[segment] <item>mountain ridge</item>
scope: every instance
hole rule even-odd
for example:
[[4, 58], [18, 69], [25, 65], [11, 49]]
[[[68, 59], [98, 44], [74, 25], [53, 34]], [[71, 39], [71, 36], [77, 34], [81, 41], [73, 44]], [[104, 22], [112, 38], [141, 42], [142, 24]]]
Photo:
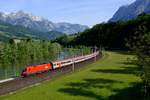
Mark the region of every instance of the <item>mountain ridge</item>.
[[60, 32], [68, 34], [71, 34], [81, 32], [88, 28], [88, 26], [84, 25], [76, 24], [72, 24], [64, 22], [58, 23], [54, 23], [51, 21], [50, 21], [47, 19], [37, 16], [35, 16], [30, 13], [29, 13], [22, 11], [15, 11], [17, 12], [12, 12], [8, 13], [4, 12], [0, 12], [0, 20], [13, 25], [19, 25], [23, 26], [27, 28], [29, 28], [40, 31], [41, 32], [57, 31]]
[[142, 13], [150, 13], [150, 0], [136, 0], [136, 1], [132, 3], [129, 5], [125, 5], [120, 7], [117, 11], [109, 21], [114, 21], [125, 20], [129, 20], [135, 18]]
[[12, 25], [8, 23], [6, 23], [2, 21], [0, 21], [0, 41], [9, 41], [11, 39], [15, 39], [13, 38], [18, 39], [27, 39], [29, 38], [39, 40], [52, 40], [59, 37], [64, 35], [63, 33], [55, 31], [44, 32], [40, 32], [35, 30], [29, 29], [31, 28], [26, 28], [22, 26], [16, 25]]

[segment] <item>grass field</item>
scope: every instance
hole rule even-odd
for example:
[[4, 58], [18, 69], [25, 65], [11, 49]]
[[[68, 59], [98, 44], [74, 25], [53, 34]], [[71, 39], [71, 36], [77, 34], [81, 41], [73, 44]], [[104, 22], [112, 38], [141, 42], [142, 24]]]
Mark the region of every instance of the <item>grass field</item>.
[[33, 86], [33, 87], [18, 91], [17, 93], [4, 96], [0, 96], [0, 100], [142, 100], [141, 96], [140, 95], [140, 85], [139, 85], [141, 81], [139, 77], [136, 76], [136, 70], [139, 70], [136, 66], [128, 64], [125, 63], [127, 58], [132, 56], [116, 52], [107, 52], [104, 57], [104, 58], [90, 65], [86, 66], [86, 68], [82, 69], [79, 71], [51, 80], [53, 81], [48, 81], [41, 84], [37, 86]]

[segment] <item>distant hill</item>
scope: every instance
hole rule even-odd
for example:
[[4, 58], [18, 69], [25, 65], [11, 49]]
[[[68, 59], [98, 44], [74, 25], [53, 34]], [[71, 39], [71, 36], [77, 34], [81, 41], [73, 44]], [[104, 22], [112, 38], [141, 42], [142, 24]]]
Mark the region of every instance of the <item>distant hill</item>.
[[31, 38], [34, 39], [47, 40], [51, 40], [61, 36], [64, 35], [63, 33], [54, 31], [46, 32], [41, 32], [27, 28], [26, 28], [22, 26], [17, 25], [13, 25], [0, 21], [0, 41], [6, 41], [10, 39], [16, 38], [21, 39]]
[[150, 0], [136, 0], [135, 2], [129, 5], [123, 6], [118, 9], [118, 10], [113, 16], [110, 20], [111, 21], [126, 20], [132, 19], [138, 16], [139, 14], [144, 13], [150, 13]]
[[36, 16], [33, 15], [29, 13], [25, 13], [24, 11], [17, 11], [19, 12], [14, 12], [8, 13], [4, 12], [0, 12], [0, 20], [7, 23], [14, 25], [18, 25], [23, 26], [27, 28], [34, 29], [32, 30], [37, 30], [42, 32], [57, 31], [62, 33], [71, 34], [75, 33], [82, 32], [89, 27], [87, 26], [78, 24], [62, 23], [54, 23], [46, 19]]

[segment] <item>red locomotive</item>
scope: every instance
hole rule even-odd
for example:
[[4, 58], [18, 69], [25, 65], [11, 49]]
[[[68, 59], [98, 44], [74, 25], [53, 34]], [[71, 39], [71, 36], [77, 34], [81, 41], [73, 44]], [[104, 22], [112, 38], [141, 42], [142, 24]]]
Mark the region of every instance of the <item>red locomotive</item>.
[[36, 73], [43, 72], [48, 70], [52, 70], [52, 65], [53, 67], [52, 63], [48, 63], [46, 64], [42, 64], [34, 66], [26, 66], [26, 67], [22, 72], [21, 76], [25, 77], [25, 76]]

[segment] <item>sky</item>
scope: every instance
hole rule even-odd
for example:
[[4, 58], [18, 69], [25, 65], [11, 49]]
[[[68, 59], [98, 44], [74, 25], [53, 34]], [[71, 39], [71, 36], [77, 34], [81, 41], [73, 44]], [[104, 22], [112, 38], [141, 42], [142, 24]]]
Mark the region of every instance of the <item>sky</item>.
[[47, 19], [51, 21], [56, 23], [59, 22], [66, 22], [79, 24], [91, 26], [95, 25], [95, 24], [108, 21], [118, 9], [119, 7], [123, 5], [127, 5], [135, 1], [136, 0], [0, 0], [0, 11], [5, 12], [12, 12], [22, 10], [26, 12], [32, 13], [34, 15], [42, 17]]

